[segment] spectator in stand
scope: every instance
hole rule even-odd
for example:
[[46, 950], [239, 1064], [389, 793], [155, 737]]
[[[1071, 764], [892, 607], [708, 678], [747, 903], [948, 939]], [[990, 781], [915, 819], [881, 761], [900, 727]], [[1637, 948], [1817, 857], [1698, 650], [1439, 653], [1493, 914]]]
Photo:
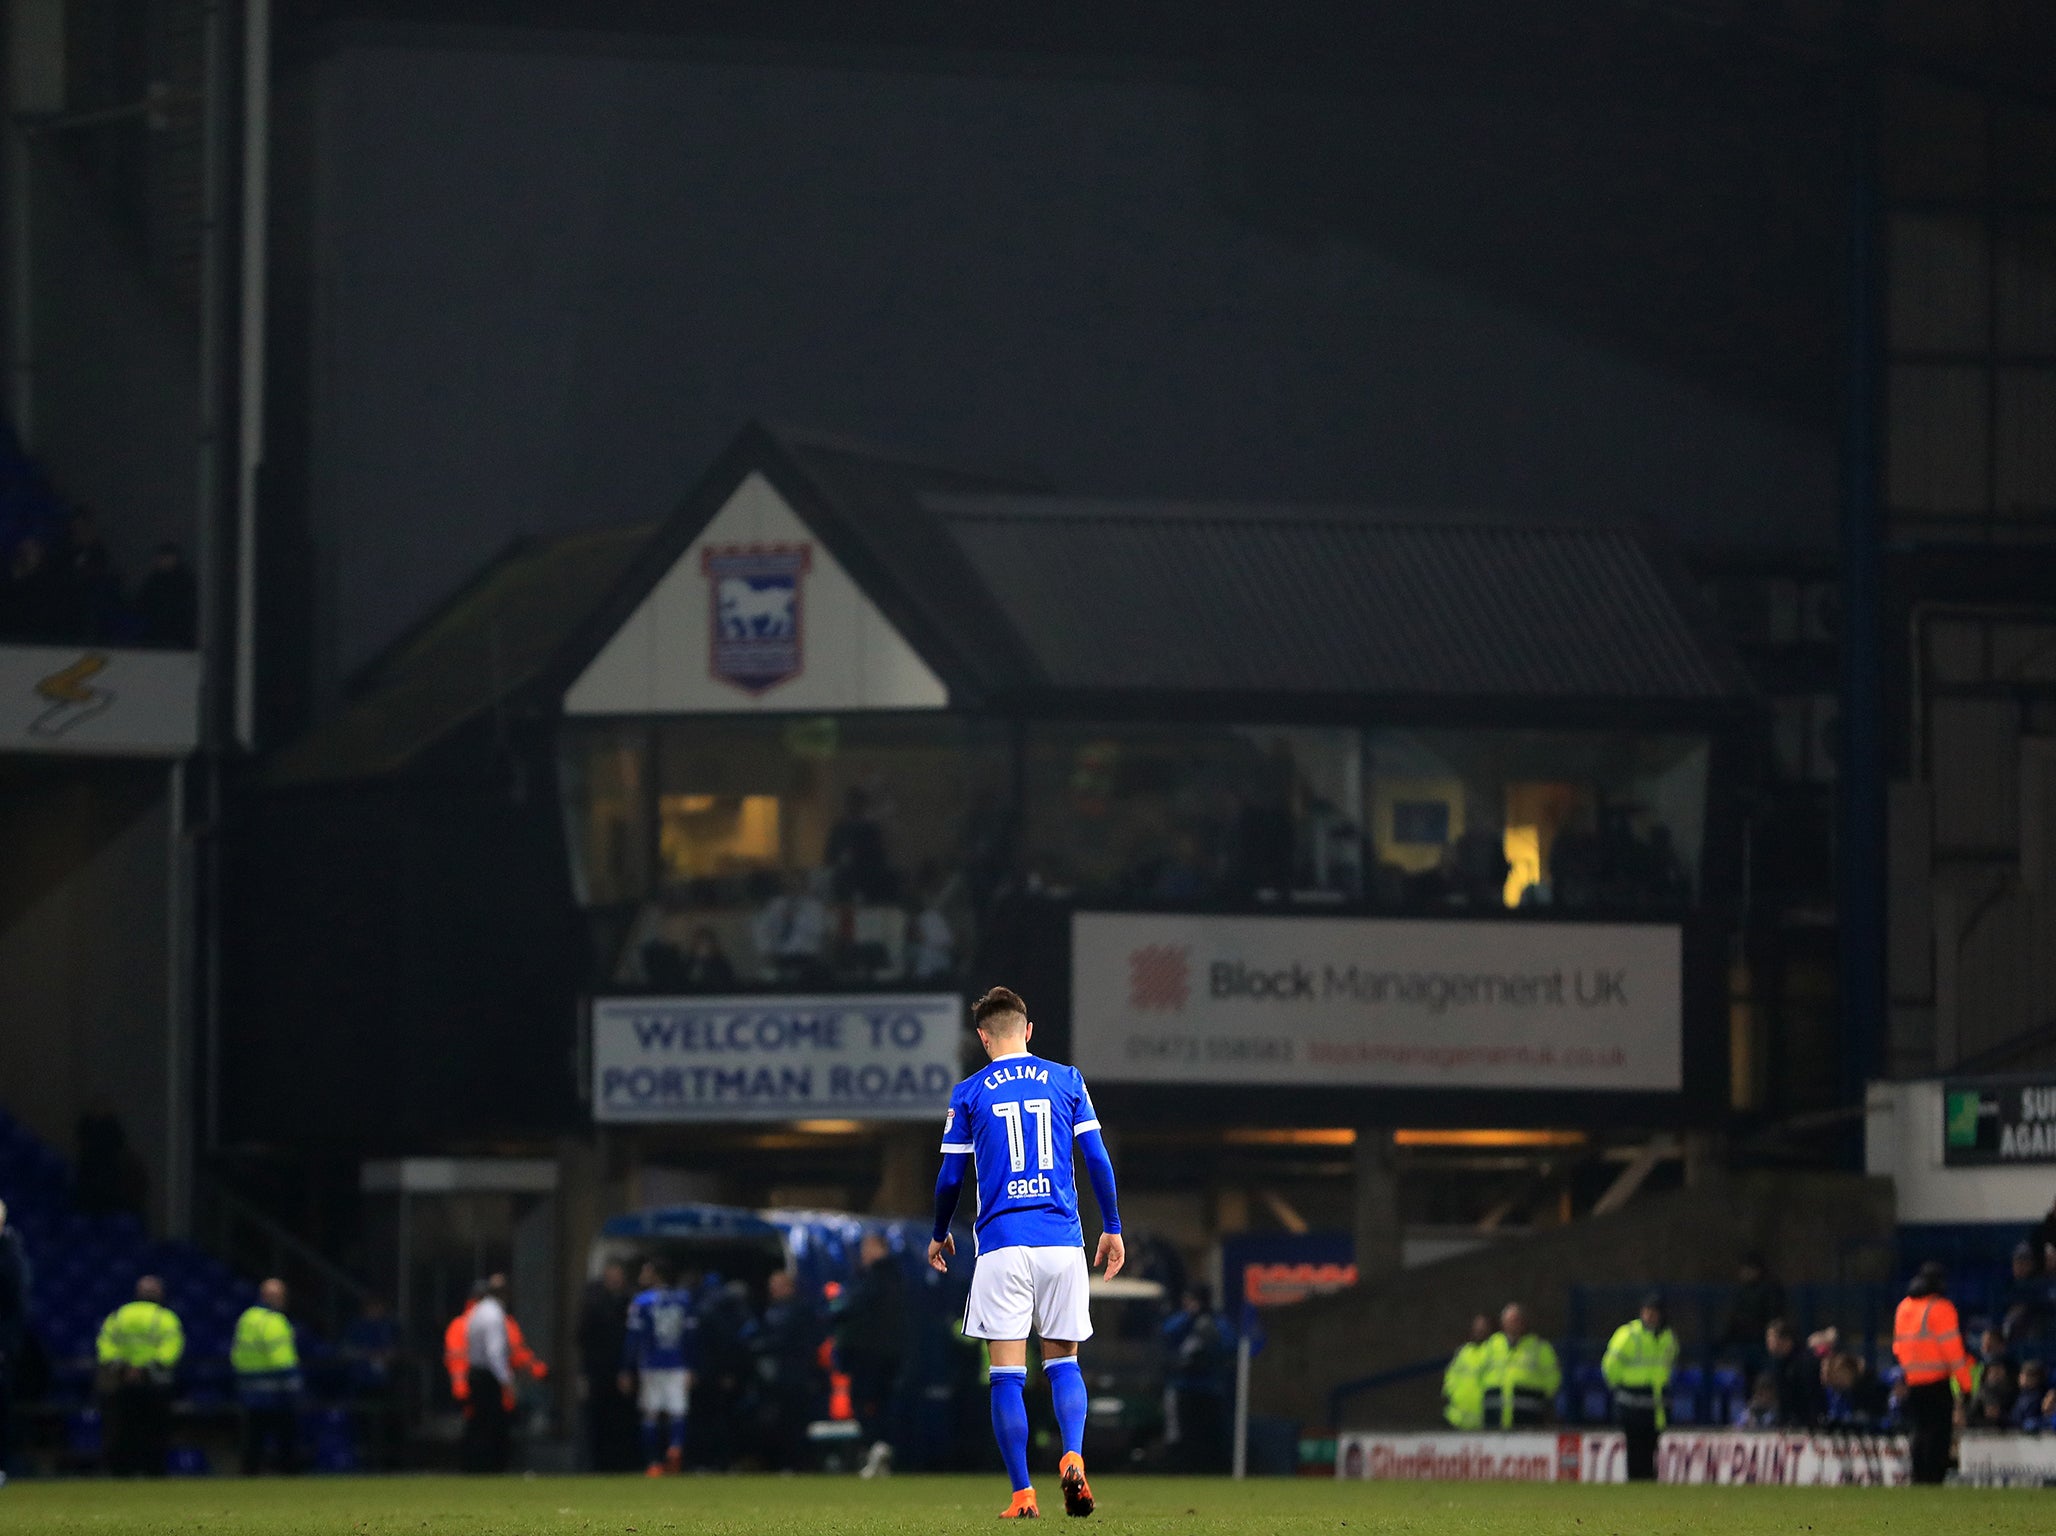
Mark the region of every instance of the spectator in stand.
[[31, 534], [17, 542], [7, 573], [5, 600], [0, 603], [0, 614], [5, 616], [6, 632], [1, 638], [30, 643], [50, 643], [64, 638], [72, 608], [68, 587], [42, 539]]
[[702, 923], [693, 933], [688, 951], [684, 957], [681, 979], [684, 991], [700, 994], [708, 994], [732, 991], [736, 985], [736, 973], [714, 928]]
[[78, 1120], [76, 1130], [77, 1145], [75, 1199], [80, 1210], [86, 1214], [141, 1213], [147, 1195], [148, 1175], [128, 1142], [119, 1118], [103, 1106], [89, 1108]]
[[2038, 1339], [2045, 1333], [2052, 1315], [2051, 1283], [2041, 1258], [2030, 1242], [2023, 1241], [2014, 1250], [2011, 1260], [2011, 1279], [2000, 1299], [1997, 1310], [2002, 1322], [2003, 1335], [2009, 1341]]
[[1774, 1429], [1779, 1426], [1779, 1405], [1776, 1379], [1766, 1370], [1756, 1377], [1748, 1398], [1736, 1415], [1735, 1428], [1761, 1430]]
[[628, 1309], [631, 1299], [625, 1266], [616, 1260], [605, 1264], [598, 1278], [588, 1283], [581, 1302], [578, 1330], [581, 1376], [590, 1469], [602, 1472], [636, 1471], [642, 1464], [638, 1454], [636, 1406], [633, 1397], [620, 1389], [619, 1366], [624, 1354]]
[[1775, 1423], [1784, 1428], [1811, 1428], [1818, 1422], [1822, 1409], [1818, 1364], [1810, 1353], [1800, 1349], [1795, 1330], [1781, 1317], [1771, 1322], [1765, 1330], [1764, 1349], [1767, 1362], [1758, 1379], [1759, 1393], [1767, 1383], [1768, 1395], [1775, 1398]]
[[1768, 1269], [1762, 1254], [1753, 1250], [1741, 1257], [1733, 1305], [1716, 1345], [1723, 1351], [1734, 1353], [1751, 1373], [1761, 1370], [1765, 1362], [1764, 1344], [1769, 1326], [1785, 1314], [1785, 1295], [1782, 1285]]
[[197, 631], [198, 591], [196, 578], [176, 543], [163, 543], [153, 553], [150, 566], [134, 593], [133, 604], [144, 645], [187, 649], [195, 643]]
[[871, 797], [863, 788], [852, 786], [846, 792], [843, 814], [830, 830], [823, 859], [831, 878], [833, 896], [837, 901], [873, 904], [896, 900], [899, 882], [888, 864], [882, 827], [874, 814]]
[[1984, 1363], [1977, 1390], [1965, 1405], [1965, 1423], [1968, 1428], [2003, 1429], [2011, 1426], [2017, 1394], [2011, 1369], [2004, 1360]]
[[1981, 1336], [1977, 1358], [1972, 1369], [1972, 1392], [1977, 1391], [1981, 1385], [1983, 1372], [1991, 1366], [2003, 1366], [2012, 1372], [2015, 1363], [2011, 1356], [2004, 1336], [1999, 1328], [1988, 1326]]
[[909, 910], [906, 923], [904, 971], [909, 980], [926, 982], [948, 978], [956, 971], [954, 932], [943, 910], [947, 884], [931, 878], [924, 882], [922, 900], [918, 906]]
[[167, 1468], [173, 1374], [184, 1353], [184, 1331], [179, 1317], [163, 1304], [163, 1285], [156, 1275], [141, 1275], [136, 1284], [134, 1299], [107, 1316], [96, 1341], [100, 1388], [108, 1430], [107, 1457], [109, 1470], [118, 1476], [162, 1476]]
[[4, 1484], [11, 1450], [12, 1400], [19, 1374], [21, 1357], [27, 1341], [31, 1283], [28, 1262], [17, 1232], [7, 1224], [7, 1207], [0, 1201], [0, 1484]]
[[1859, 1354], [1838, 1349], [1821, 1363], [1821, 1380], [1827, 1404], [1825, 1421], [1829, 1426], [1842, 1429], [1871, 1430], [1879, 1428], [1891, 1414], [1890, 1392]]
[[2018, 1430], [2039, 1431], [2049, 1426], [2052, 1416], [2056, 1414], [2056, 1390], [2050, 1389], [2047, 1364], [2040, 1359], [2024, 1362], [2019, 1372], [2011, 1427]]
[[2033, 1253], [2039, 1257], [2044, 1273], [2056, 1279], [2056, 1202], [2052, 1202], [2050, 1208], [2036, 1225], [2027, 1233], [2026, 1243]]
[[90, 509], [82, 506], [73, 509], [58, 557], [72, 610], [67, 626], [69, 638], [82, 641], [105, 638], [116, 623], [121, 602], [119, 581], [110, 555], [99, 535], [96, 516]]
[[809, 873], [799, 870], [788, 871], [784, 891], [764, 907], [755, 920], [751, 934], [766, 979], [800, 987], [822, 984], [828, 980], [826, 957], [830, 926], [828, 908], [812, 891]]

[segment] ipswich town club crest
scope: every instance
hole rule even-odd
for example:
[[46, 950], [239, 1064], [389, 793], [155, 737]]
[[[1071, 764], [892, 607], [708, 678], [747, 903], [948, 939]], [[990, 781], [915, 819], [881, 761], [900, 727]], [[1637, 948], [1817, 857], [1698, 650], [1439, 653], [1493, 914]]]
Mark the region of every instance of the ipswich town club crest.
[[761, 694], [803, 671], [803, 578], [810, 567], [811, 545], [710, 546], [702, 551], [702, 568], [709, 582], [712, 618], [710, 669], [714, 677], [753, 694]]

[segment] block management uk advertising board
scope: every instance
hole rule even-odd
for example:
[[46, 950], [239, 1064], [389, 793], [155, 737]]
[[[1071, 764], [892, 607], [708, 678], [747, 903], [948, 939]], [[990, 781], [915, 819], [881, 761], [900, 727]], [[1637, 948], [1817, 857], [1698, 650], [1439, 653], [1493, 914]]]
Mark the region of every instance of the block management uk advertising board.
[[1076, 1062], [1090, 1081], [1194, 1085], [1675, 1092], [1683, 1088], [1683, 935], [1678, 925], [1079, 912], [1073, 918], [1073, 1022]]

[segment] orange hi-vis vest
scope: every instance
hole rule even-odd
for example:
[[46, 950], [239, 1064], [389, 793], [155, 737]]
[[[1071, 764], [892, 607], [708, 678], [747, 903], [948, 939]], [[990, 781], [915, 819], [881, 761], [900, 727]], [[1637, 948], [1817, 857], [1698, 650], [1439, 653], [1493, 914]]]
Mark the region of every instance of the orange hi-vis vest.
[[1957, 1308], [1945, 1297], [1907, 1297], [1899, 1303], [1895, 1316], [1894, 1353], [1909, 1386], [1926, 1385], [1952, 1379], [1960, 1393], [1967, 1396], [1973, 1391], [1972, 1363], [1962, 1339]]
[[[452, 1396], [459, 1403], [467, 1402], [469, 1391], [469, 1368], [468, 1325], [471, 1312], [477, 1304], [473, 1301], [447, 1326], [444, 1340], [445, 1360]], [[549, 1369], [527, 1345], [518, 1324], [510, 1314], [506, 1319], [510, 1367], [517, 1372], [525, 1371], [536, 1380], [545, 1379]], [[511, 1392], [502, 1392], [508, 1400], [511, 1408]]]

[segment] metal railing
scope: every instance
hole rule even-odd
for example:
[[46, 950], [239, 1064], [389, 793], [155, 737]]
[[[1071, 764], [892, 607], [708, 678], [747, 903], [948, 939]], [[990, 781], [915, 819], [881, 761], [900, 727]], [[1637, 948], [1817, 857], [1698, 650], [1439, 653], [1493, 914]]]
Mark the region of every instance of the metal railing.
[[332, 1340], [373, 1296], [372, 1290], [341, 1266], [216, 1179], [203, 1177], [196, 1188], [196, 1236], [221, 1258], [242, 1272], [283, 1278], [294, 1293], [294, 1312], [301, 1317], [318, 1321]]

